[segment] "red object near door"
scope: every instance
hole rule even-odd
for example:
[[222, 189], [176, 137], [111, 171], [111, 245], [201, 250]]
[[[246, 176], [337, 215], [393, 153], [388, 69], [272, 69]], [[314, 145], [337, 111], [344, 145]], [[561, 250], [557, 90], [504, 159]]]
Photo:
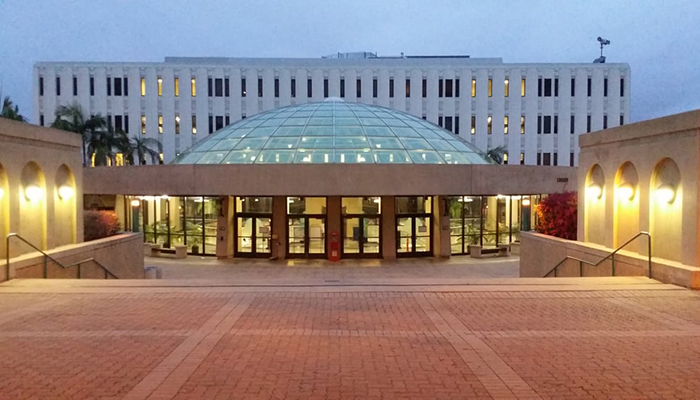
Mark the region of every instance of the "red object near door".
[[331, 232], [331, 235], [329, 247], [329, 255], [328, 257], [330, 261], [336, 262], [340, 260], [339, 237], [338, 232]]

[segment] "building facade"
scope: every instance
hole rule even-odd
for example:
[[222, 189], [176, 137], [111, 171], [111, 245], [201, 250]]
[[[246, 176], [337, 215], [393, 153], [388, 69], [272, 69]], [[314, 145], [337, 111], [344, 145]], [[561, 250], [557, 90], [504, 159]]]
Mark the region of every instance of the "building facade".
[[41, 125], [51, 125], [57, 106], [78, 102], [90, 115], [103, 114], [114, 127], [130, 134], [156, 138], [163, 143], [163, 161], [168, 162], [208, 135], [238, 120], [280, 107], [321, 101], [325, 98], [337, 97], [347, 101], [386, 107], [405, 112], [439, 125], [470, 142], [483, 151], [504, 145], [507, 164], [575, 166], [578, 162], [578, 134], [624, 125], [629, 117], [630, 69], [628, 64], [530, 64], [504, 63], [498, 58], [471, 58], [467, 56], [419, 56], [379, 57], [371, 53], [352, 53], [317, 59], [291, 58], [193, 58], [169, 57], [158, 63], [39, 62], [34, 66], [34, 121]]

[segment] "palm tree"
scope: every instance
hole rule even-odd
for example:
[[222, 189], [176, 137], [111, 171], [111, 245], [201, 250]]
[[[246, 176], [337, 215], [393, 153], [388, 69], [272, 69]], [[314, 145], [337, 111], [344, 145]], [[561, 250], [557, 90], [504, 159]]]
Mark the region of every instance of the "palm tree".
[[20, 114], [19, 115], [18, 106], [13, 104], [8, 95], [3, 100], [2, 109], [0, 112], [0, 117], [23, 122], [26, 122], [26, 118]]
[[56, 112], [56, 118], [51, 126], [54, 128], [77, 133], [80, 134], [83, 140], [83, 165], [88, 166], [88, 143], [93, 142], [93, 135], [99, 135], [98, 131], [103, 131], [107, 124], [105, 118], [98, 114], [87, 119], [84, 116], [82, 107], [77, 103], [59, 106]]
[[505, 146], [498, 146], [496, 147], [491, 149], [487, 151], [486, 156], [492, 160], [497, 164], [502, 164], [504, 160], [504, 155], [506, 151], [506, 150]]
[[[162, 152], [162, 143], [156, 139], [150, 138], [143, 138], [135, 135], [130, 142], [130, 147], [131, 151], [128, 153], [132, 164], [146, 165], [146, 161], [147, 157], [150, 157], [152, 164], [156, 164], [160, 162], [160, 155]], [[132, 155], [137, 155], [135, 160]]]

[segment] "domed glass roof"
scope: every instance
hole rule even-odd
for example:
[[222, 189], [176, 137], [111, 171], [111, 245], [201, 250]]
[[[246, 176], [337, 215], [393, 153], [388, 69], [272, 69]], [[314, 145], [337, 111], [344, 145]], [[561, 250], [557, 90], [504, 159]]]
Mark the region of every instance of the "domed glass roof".
[[440, 164], [490, 164], [489, 159], [472, 145], [436, 125], [402, 112], [377, 106], [343, 102], [338, 99], [323, 102], [285, 107], [261, 113], [223, 128], [190, 148], [174, 160], [175, 164], [294, 164], [317, 163]]

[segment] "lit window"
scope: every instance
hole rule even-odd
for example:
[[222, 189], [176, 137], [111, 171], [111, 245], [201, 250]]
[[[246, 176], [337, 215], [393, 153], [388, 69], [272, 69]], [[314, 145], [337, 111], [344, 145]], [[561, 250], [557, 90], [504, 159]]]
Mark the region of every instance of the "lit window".
[[504, 152], [503, 157], [503, 164], [508, 164], [508, 152]]
[[175, 133], [178, 134], [180, 133], [180, 118], [179, 114], [176, 114], [175, 117]]
[[197, 131], [197, 127], [196, 126], [197, 124], [196, 115], [192, 115], [192, 130], [191, 130], [193, 135], [196, 135]]
[[508, 116], [504, 116], [504, 134], [508, 134], [509, 121], [509, 117]]
[[191, 95], [192, 97], [196, 97], [196, 80], [193, 76], [191, 79]]
[[157, 90], [158, 96], [162, 96], [162, 78], [159, 76], [157, 79]]
[[145, 77], [141, 77], [140, 80], [140, 85], [141, 95], [142, 97], [146, 95], [146, 86]]
[[520, 155], [520, 163], [522, 166], [525, 162], [525, 156], [523, 152], [521, 152]]
[[492, 92], [493, 86], [493, 81], [494, 80], [490, 79], [488, 81], [488, 97], [492, 97], [492, 96], [493, 90]]
[[487, 119], [487, 134], [492, 134], [492, 116], [489, 115]]
[[158, 119], [158, 133], [161, 134], [163, 133], [163, 118], [162, 114], [159, 114]]
[[159, 153], [159, 164], [163, 164], [164, 162], [164, 157], [163, 153]]
[[521, 97], [525, 97], [526, 95], [526, 80], [527, 79], [523, 78], [521, 80]]
[[523, 134], [525, 133], [525, 116], [523, 115], [521, 115], [520, 124], [520, 133]]
[[146, 134], [146, 117], [143, 113], [141, 116], [141, 130], [142, 134]]
[[476, 129], [476, 116], [472, 115], [471, 118], [471, 134], [474, 135], [475, 135]]
[[174, 79], [174, 93], [175, 97], [179, 97], [179, 79], [180, 78], [176, 77]]
[[118, 166], [123, 166], [124, 164], [124, 158], [122, 153], [116, 153], [115, 156], [115, 165]]
[[476, 97], [476, 79], [472, 79], [471, 90], [471, 95], [472, 97]]
[[505, 79], [504, 82], [504, 95], [505, 97], [509, 97], [509, 79]]

